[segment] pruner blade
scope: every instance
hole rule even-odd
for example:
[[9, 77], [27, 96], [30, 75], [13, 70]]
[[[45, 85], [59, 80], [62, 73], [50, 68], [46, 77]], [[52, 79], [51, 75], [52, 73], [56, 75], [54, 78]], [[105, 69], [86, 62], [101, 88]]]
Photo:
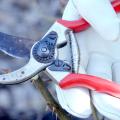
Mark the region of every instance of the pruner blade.
[[58, 37], [56, 32], [52, 31], [50, 32], [40, 40], [34, 44], [31, 50], [30, 59], [28, 63], [23, 67], [18, 70], [11, 72], [7, 74], [4, 74], [0, 75], [0, 84], [13, 84], [22, 82], [31, 78], [37, 74], [48, 66], [52, 63], [56, 56], [55, 51], [57, 39]]
[[16, 59], [23, 58], [21, 59], [27, 58], [27, 60], [30, 56], [30, 50], [33, 44], [34, 44], [32, 40], [27, 38], [19, 37], [11, 35], [9, 35], [5, 33], [0, 32], [0, 51], [1, 51], [10, 56], [14, 58], [18, 58]]

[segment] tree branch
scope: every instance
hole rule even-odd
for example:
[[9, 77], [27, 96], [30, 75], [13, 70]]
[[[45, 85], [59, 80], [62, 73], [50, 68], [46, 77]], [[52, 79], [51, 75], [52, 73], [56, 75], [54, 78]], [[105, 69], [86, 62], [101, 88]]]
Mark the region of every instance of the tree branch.
[[53, 98], [49, 91], [48, 90], [45, 86], [45, 84], [41, 78], [39, 77], [38, 79], [33, 81], [34, 84], [39, 90], [45, 99], [47, 103], [47, 104], [50, 108], [52, 111], [54, 108], [54, 111], [57, 115], [60, 120], [70, 120], [70, 116], [69, 118], [68, 115], [66, 113], [60, 106]]

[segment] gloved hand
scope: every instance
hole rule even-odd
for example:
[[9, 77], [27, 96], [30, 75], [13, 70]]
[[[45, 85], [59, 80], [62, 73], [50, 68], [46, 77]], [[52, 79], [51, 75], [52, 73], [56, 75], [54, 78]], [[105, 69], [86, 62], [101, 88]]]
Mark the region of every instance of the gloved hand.
[[[76, 37], [79, 44], [80, 54], [80, 64], [79, 73], [83, 73], [98, 76], [119, 83], [120, 81], [120, 43], [119, 32], [120, 34], [119, 25], [119, 15], [117, 16], [111, 5], [111, 1], [107, 0], [69, 0], [69, 1], [63, 15], [63, 19], [66, 20], [76, 20], [82, 17], [90, 24], [91, 24], [91, 27], [87, 30], [76, 34]], [[83, 88], [75, 88], [64, 90], [63, 90], [56, 86], [56, 90], [59, 102], [64, 109], [73, 115], [81, 118], [85, 118], [89, 117], [91, 113], [90, 100], [89, 92], [87, 89]], [[103, 115], [110, 119], [115, 120], [120, 120], [120, 116], [119, 112], [120, 110], [120, 99], [111, 96], [103, 93], [99, 93], [94, 91], [92, 91], [92, 101], [97, 110]], [[68, 53], [70, 52], [67, 47], [63, 49], [61, 49], [61, 56], [64, 60], [68, 60]], [[64, 53], [64, 58], [63, 56]]]

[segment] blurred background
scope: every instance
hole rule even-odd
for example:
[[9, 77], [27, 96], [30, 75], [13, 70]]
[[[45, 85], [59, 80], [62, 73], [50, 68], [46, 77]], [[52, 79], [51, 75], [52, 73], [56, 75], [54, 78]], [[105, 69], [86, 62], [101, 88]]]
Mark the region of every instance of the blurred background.
[[[61, 17], [63, 11], [66, 4], [68, 0], [0, 0], [0, 32], [3, 32], [12, 35], [28, 38], [33, 39], [24, 44], [34, 44], [34, 42], [42, 37], [53, 23], [56, 19]], [[57, 117], [53, 117], [50, 112], [43, 97], [33, 85], [30, 81], [24, 83], [19, 85], [7, 86], [1, 86], [0, 84], [0, 120], [51, 120], [50, 116], [52, 116], [52, 120], [53, 120]], [[0, 72], [3, 72], [1, 66], [3, 65], [4, 60], [2, 61], [1, 57], [0, 59]], [[4, 63], [6, 67], [7, 69], [7, 64]], [[11, 67], [14, 67], [13, 64], [11, 64]], [[14, 64], [15, 65], [19, 63]]]

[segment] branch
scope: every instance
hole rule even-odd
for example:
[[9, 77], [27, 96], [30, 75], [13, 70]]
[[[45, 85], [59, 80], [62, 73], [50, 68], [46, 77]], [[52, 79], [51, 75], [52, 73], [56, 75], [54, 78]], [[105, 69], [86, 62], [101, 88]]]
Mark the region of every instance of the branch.
[[70, 120], [70, 116], [69, 118], [68, 115], [66, 113], [60, 106], [53, 98], [49, 91], [48, 90], [45, 86], [45, 84], [41, 78], [39, 77], [38, 79], [33, 81], [34, 84], [39, 90], [45, 99], [47, 103], [47, 104], [50, 108], [52, 111], [54, 108], [54, 111], [57, 115], [60, 120]]

